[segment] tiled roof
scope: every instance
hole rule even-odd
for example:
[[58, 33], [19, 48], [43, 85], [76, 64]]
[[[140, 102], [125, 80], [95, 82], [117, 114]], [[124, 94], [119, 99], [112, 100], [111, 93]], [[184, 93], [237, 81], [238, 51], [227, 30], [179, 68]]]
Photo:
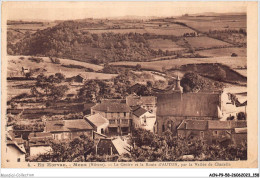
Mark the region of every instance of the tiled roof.
[[97, 113], [96, 114], [88, 116], [85, 116], [86, 120], [87, 119], [96, 126], [98, 127], [104, 124], [109, 124], [109, 122], [105, 117], [104, 118], [101, 114]]
[[203, 120], [183, 120], [183, 122], [179, 125], [178, 129], [181, 130], [185, 129], [186, 130], [207, 130], [208, 125], [207, 121]]
[[83, 119], [77, 119], [75, 120], [67, 120], [51, 121], [47, 121], [46, 124], [46, 132], [68, 132], [73, 131], [88, 130], [92, 130], [93, 128], [88, 122]]
[[200, 130], [217, 129], [221, 129], [225, 130], [230, 129], [235, 129], [239, 128], [237, 124], [240, 121], [228, 121], [210, 120], [183, 120], [182, 122], [177, 129], [180, 130]]
[[48, 141], [53, 138], [48, 137], [45, 138], [41, 137], [32, 137], [29, 141], [29, 145], [30, 147], [35, 146], [50, 146], [48, 142]]
[[130, 95], [126, 97], [126, 101], [129, 106], [145, 105], [155, 105], [156, 103], [156, 97], [154, 96], [142, 96]]
[[110, 102], [108, 101], [104, 103], [99, 103], [92, 107], [92, 109], [99, 111], [106, 112], [121, 112], [119, 113], [126, 112], [130, 112], [130, 108], [127, 104], [123, 103]]
[[147, 110], [142, 108], [143, 107], [139, 107], [139, 108], [133, 111], [133, 114], [138, 117], [139, 117], [145, 113], [148, 112]]
[[28, 139], [30, 139], [34, 137], [39, 137], [37, 138], [41, 137], [45, 138], [48, 137], [52, 137], [52, 134], [47, 132], [33, 132], [35, 133], [30, 133], [28, 137]]
[[208, 128], [211, 129], [230, 129], [232, 128], [231, 123], [230, 121], [220, 121], [214, 120], [216, 121], [210, 120], [212, 121], [208, 121]]
[[157, 115], [160, 116], [170, 116], [187, 117], [185, 116], [192, 117], [218, 117], [218, 107], [221, 103], [220, 104], [219, 94], [207, 93], [183, 93], [183, 94], [176, 92], [174, 92], [170, 94], [158, 94], [157, 97]]
[[125, 153], [128, 153], [129, 152], [128, 150], [130, 147], [131, 146], [124, 141], [119, 138], [112, 140], [112, 142], [117, 150], [120, 156], [121, 155]]

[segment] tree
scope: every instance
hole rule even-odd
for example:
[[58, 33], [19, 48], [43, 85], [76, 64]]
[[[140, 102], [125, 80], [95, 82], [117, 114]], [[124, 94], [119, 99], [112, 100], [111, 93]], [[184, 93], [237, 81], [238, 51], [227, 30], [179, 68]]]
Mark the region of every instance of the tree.
[[215, 73], [216, 78], [218, 81], [222, 81], [226, 79], [226, 71], [220, 67], [218, 65], [217, 69], [216, 74]]
[[240, 120], [246, 120], [246, 116], [245, 112], [239, 112], [237, 116], [237, 119]]
[[29, 161], [38, 162], [82, 162], [86, 161], [87, 156], [91, 154], [94, 150], [93, 148], [94, 144], [93, 140], [86, 135], [82, 135], [70, 141], [68, 140], [63, 140], [61, 141], [53, 140], [48, 143], [51, 145], [52, 150], [51, 152], [39, 155], [37, 157], [31, 158], [30, 157]]

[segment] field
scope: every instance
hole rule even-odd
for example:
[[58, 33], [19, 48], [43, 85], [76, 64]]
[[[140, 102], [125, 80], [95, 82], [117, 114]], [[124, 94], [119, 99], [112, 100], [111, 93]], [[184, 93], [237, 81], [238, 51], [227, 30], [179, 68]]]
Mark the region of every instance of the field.
[[[121, 34], [127, 33], [131, 33], [129, 32], [136, 33], [142, 33], [140, 34], [146, 33], [150, 33], [160, 35], [166, 35], [183, 36], [184, 33], [190, 33], [194, 32], [193, 30], [187, 27], [181, 26], [182, 25], [172, 24], [162, 25], [161, 23], [155, 24], [146, 24], [138, 26], [139, 25], [134, 25], [134, 23], [131, 25], [130, 23], [128, 24], [132, 26], [127, 27], [129, 28], [113, 29], [107, 29], [101, 28], [97, 29], [85, 28], [83, 30], [88, 32], [100, 34], [101, 33], [107, 33], [111, 32], [116, 33], [123, 33]], [[125, 24], [120, 24], [120, 26], [124, 25]], [[160, 24], [161, 26], [158, 25]]]
[[[8, 56], [7, 58], [8, 62], [7, 73], [9, 77], [22, 77], [21, 71], [23, 67], [31, 70], [35, 70], [39, 69], [39, 71], [34, 73], [37, 75], [42, 72], [43, 72], [47, 75], [55, 74], [55, 73], [59, 72], [63, 73], [66, 77], [69, 77], [74, 76], [80, 74], [85, 74], [90, 78], [95, 78], [96, 73], [94, 72], [86, 72], [84, 68], [82, 69], [74, 68], [70, 68], [62, 66], [63, 65], [70, 65], [70, 64], [74, 65], [83, 66], [83, 67], [92, 69], [95, 71], [101, 70], [104, 67], [97, 65], [83, 62], [66, 59], [60, 59], [61, 64], [53, 64], [50, 59], [46, 57], [42, 57], [43, 61], [44, 62], [40, 63], [33, 62], [29, 60], [28, 59], [29, 56], [24, 56], [25, 59], [18, 59], [22, 56]], [[103, 79], [106, 78], [111, 78], [111, 75], [108, 74], [98, 73], [97, 78]]]
[[185, 49], [179, 46], [171, 40], [157, 39], [151, 39], [153, 40], [149, 40], [150, 47], [155, 50], [162, 49], [160, 50], [167, 51], [165, 50], [173, 51]]
[[120, 65], [131, 66], [135, 66], [138, 64], [140, 64], [144, 70], [145, 69], [158, 71], [162, 71], [163, 68], [168, 69], [175, 68], [173, 67], [178, 67], [182, 65], [188, 64], [205, 63], [221, 63], [228, 66], [232, 68], [243, 67], [247, 65], [246, 58], [247, 57], [234, 57], [236, 58], [230, 57], [213, 57], [211, 58], [183, 58], [167, 60], [158, 61], [146, 62], [121, 62], [109, 63], [112, 65]]
[[220, 16], [189, 16], [178, 18], [176, 21], [185, 23], [186, 24], [191, 27], [196, 29], [202, 32], [208, 32], [211, 30], [223, 30], [234, 29], [239, 30], [240, 28], [245, 29], [246, 29], [246, 15], [224, 15]]
[[215, 39], [204, 36], [200, 37], [192, 37], [186, 38], [187, 42], [194, 48], [196, 49], [197, 48], [209, 48], [225, 46], [231, 46], [231, 45], [225, 42]]
[[246, 57], [247, 55], [247, 49], [245, 48], [222, 48], [218, 49], [214, 49], [204, 50], [198, 51], [199, 54], [205, 56], [213, 57], [216, 56], [214, 57], [227, 56], [231, 56], [232, 53], [236, 53], [239, 57]]

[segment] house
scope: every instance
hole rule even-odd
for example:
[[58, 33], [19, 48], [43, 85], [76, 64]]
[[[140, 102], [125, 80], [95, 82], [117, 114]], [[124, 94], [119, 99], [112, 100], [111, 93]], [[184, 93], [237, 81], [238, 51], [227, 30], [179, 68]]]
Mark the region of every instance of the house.
[[155, 128], [156, 120], [156, 115], [152, 113], [141, 107], [138, 108], [132, 111], [133, 119], [133, 127], [136, 128], [140, 128], [151, 131], [151, 132], [155, 133], [156, 131], [156, 126]]
[[94, 131], [98, 132], [96, 133], [104, 134], [108, 131], [107, 130], [109, 123], [108, 119], [107, 119], [100, 114], [101, 113], [95, 113], [97, 114], [85, 116], [84, 118], [94, 129]]
[[235, 129], [243, 127], [246, 127], [246, 122], [244, 121], [229, 121], [209, 120], [183, 120], [181, 124], [178, 126], [177, 130], [177, 134], [178, 138], [181, 138], [188, 139], [189, 142], [193, 142], [199, 140], [201, 140], [209, 144], [216, 143], [231, 143], [232, 139], [231, 135], [234, 131]]
[[96, 147], [96, 153], [99, 155], [121, 155], [127, 153], [129, 153], [130, 147], [130, 145], [125, 141], [124, 141], [120, 138], [110, 139], [112, 138], [107, 138], [105, 139], [100, 139]]
[[49, 143], [49, 141], [53, 139], [52, 134], [47, 132], [39, 132], [35, 133], [31, 133], [28, 138], [29, 140], [29, 144], [30, 156], [35, 156], [40, 154], [44, 154], [52, 151], [52, 149]]
[[154, 114], [156, 114], [156, 97], [154, 96], [139, 96], [135, 94], [132, 94], [126, 97], [126, 103], [131, 107], [141, 106], [143, 108], [149, 111]]
[[48, 132], [52, 134], [53, 139], [58, 140], [69, 139], [73, 139], [83, 134], [87, 135], [92, 138], [93, 138], [93, 131], [94, 129], [86, 120], [82, 119], [76, 119], [74, 120], [64, 120], [46, 121], [45, 130], [45, 132]]
[[25, 156], [26, 152], [23, 144], [21, 144], [19, 145], [15, 140], [15, 139], [8, 134], [7, 135], [6, 152], [6, 161], [9, 162], [25, 162]]
[[100, 114], [107, 119], [108, 119], [109, 123], [107, 131], [107, 134], [112, 135], [117, 135], [128, 134], [130, 131], [132, 120], [130, 114], [131, 108], [125, 103], [121, 103], [121, 101], [109, 100], [103, 100], [105, 101], [101, 101], [101, 103], [97, 103], [96, 105], [91, 108], [91, 115], [98, 113]]
[[217, 120], [221, 119], [222, 115], [221, 92], [213, 93], [183, 93], [180, 85], [180, 81], [177, 77], [176, 83], [176, 87], [172, 90], [165, 92], [161, 92], [156, 94], [157, 98], [157, 111], [156, 113], [158, 134], [162, 134], [164, 132], [169, 129], [175, 134], [177, 133], [177, 128], [183, 120], [189, 119], [198, 120]]

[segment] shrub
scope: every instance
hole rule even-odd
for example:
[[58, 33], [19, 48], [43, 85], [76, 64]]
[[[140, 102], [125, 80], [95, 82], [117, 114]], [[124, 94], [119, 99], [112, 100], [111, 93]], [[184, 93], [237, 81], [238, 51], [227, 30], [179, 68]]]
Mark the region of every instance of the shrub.
[[27, 59], [33, 62], [39, 63], [43, 62], [43, 59], [41, 58], [35, 57], [31, 57]]
[[18, 58], [22, 60], [26, 58], [23, 57]]
[[236, 57], [239, 56], [235, 53], [232, 53], [231, 56], [232, 57]]

